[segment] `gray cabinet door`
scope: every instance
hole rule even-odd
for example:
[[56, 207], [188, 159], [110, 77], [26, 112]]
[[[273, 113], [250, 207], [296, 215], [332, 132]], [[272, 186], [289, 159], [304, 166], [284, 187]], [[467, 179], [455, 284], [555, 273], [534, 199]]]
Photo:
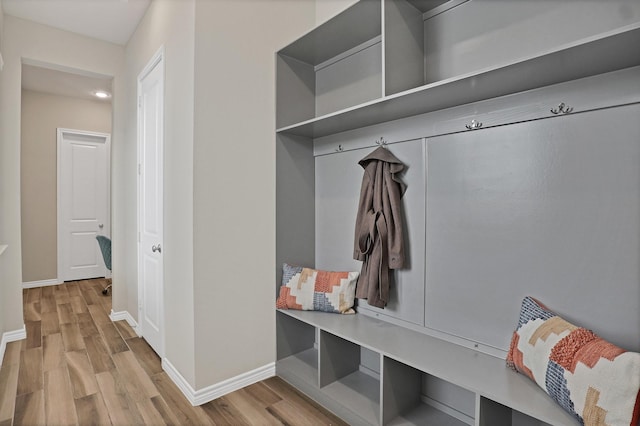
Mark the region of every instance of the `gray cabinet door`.
[[517, 321], [520, 303], [524, 296], [531, 295], [575, 324], [592, 329], [603, 337], [630, 350], [639, 350], [640, 300], [640, 163], [640, 105], [632, 105], [438, 137], [427, 141], [427, 182], [425, 323], [429, 327], [506, 350]]

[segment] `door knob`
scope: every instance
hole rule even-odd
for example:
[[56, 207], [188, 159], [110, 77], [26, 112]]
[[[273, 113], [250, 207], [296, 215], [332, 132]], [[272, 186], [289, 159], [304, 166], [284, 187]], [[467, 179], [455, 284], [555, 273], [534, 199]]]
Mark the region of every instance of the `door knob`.
[[160, 252], [161, 254], [161, 246], [159, 243], [157, 246], [155, 245], [152, 246], [152, 252]]

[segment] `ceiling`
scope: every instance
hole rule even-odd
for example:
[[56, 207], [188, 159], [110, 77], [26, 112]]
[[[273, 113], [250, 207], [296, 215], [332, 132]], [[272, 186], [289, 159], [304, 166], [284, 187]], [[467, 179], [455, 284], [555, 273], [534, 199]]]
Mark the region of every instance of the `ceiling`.
[[121, 45], [126, 44], [144, 15], [149, 5], [151, 0], [1, 0], [4, 13], [10, 15], [98, 39]]
[[95, 95], [95, 91], [104, 91], [108, 93], [112, 91], [112, 77], [101, 77], [84, 75], [38, 66], [23, 64], [22, 69], [22, 89], [78, 98], [97, 100], [104, 102], [110, 102], [112, 98], [98, 99]]
[[[125, 45], [128, 41], [148, 8], [151, 0], [1, 0], [4, 14], [13, 16], [120, 45]], [[94, 95], [95, 91], [100, 90], [111, 92], [111, 78], [72, 71], [49, 65], [43, 67], [39, 64], [23, 64], [22, 87], [29, 90], [88, 99], [97, 99]], [[110, 98], [102, 101], [110, 102]]]

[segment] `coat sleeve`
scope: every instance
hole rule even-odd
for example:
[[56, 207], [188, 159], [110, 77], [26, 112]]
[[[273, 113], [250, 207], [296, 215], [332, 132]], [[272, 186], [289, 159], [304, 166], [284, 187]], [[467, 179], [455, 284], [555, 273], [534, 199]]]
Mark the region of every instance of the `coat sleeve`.
[[355, 227], [354, 246], [354, 250], [353, 257], [355, 260], [364, 261], [366, 256], [361, 247], [361, 239], [366, 237], [369, 233], [367, 222], [367, 216], [372, 207], [373, 194], [372, 181], [367, 170], [365, 167], [361, 188]]
[[388, 240], [387, 246], [388, 250], [389, 269], [398, 269], [403, 267], [405, 259], [403, 225], [403, 215], [401, 209], [401, 200], [404, 190], [402, 184], [395, 180], [393, 175], [389, 167], [386, 167], [384, 175], [383, 208], [387, 222]]

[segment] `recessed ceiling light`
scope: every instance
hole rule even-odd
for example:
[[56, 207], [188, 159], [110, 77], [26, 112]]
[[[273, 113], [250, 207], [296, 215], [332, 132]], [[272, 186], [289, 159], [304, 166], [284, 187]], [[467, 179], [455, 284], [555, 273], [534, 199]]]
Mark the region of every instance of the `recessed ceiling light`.
[[108, 98], [111, 96], [110, 93], [103, 91], [97, 91], [93, 93], [95, 94], [94, 95], [99, 98], [103, 99]]

